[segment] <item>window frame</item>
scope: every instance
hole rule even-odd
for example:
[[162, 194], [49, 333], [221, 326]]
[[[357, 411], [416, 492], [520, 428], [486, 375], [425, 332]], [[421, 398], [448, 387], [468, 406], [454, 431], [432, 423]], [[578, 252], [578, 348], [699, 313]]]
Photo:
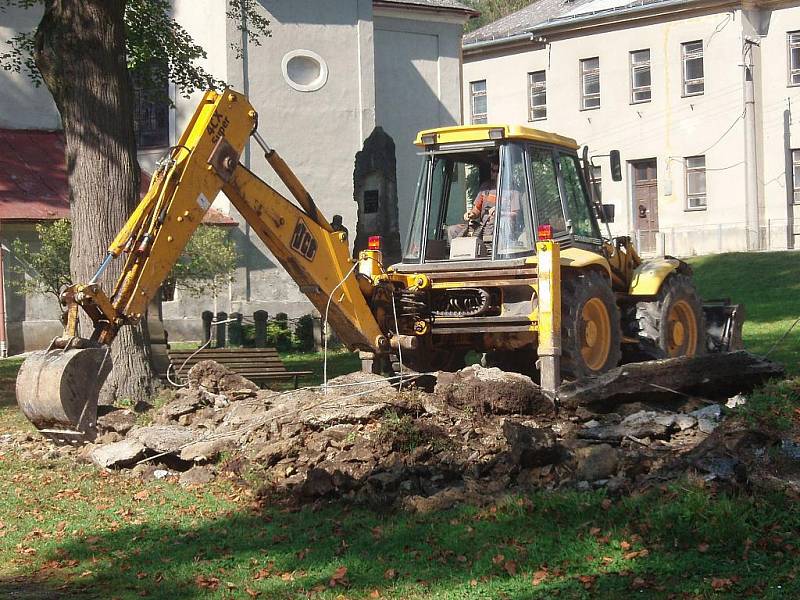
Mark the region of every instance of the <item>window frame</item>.
[[[630, 97], [630, 104], [638, 104], [647, 103], [652, 101], [652, 78], [651, 57], [650, 48], [629, 51]], [[637, 70], [643, 70], [645, 67], [651, 78], [651, 83], [646, 86], [635, 87], [635, 77]], [[646, 63], [634, 63], [634, 55], [643, 52], [647, 52], [647, 58]], [[636, 100], [636, 94], [646, 91], [648, 95], [647, 99]]]
[[[533, 122], [547, 120], [547, 77], [546, 70], [538, 70], [536, 71], [528, 72], [528, 121]], [[534, 92], [544, 93], [544, 104], [534, 105]], [[534, 112], [537, 108], [544, 110], [544, 116], [535, 117]], [[543, 80], [540, 82], [534, 82], [534, 76], [539, 74], [543, 75]]]
[[[470, 97], [471, 119], [471, 124], [488, 124], [488, 88], [486, 79], [472, 81], [470, 83]], [[485, 98], [485, 107], [486, 111], [482, 113], [475, 113], [475, 100], [479, 97]], [[475, 88], [476, 84], [483, 84], [483, 90], [476, 92]]]
[[[682, 97], [691, 97], [704, 95], [705, 91], [705, 68], [703, 40], [695, 40], [681, 43], [682, 82]], [[690, 60], [697, 60], [699, 57], [703, 70], [703, 74], [702, 78], [687, 79], [687, 62]], [[699, 44], [700, 56], [690, 56], [687, 47], [693, 44]], [[698, 82], [702, 84], [702, 89], [699, 91], [689, 92], [687, 88], [690, 85], [697, 84]]]
[[796, 169], [800, 168], [800, 149], [796, 148], [790, 149], [792, 165], [792, 174], [793, 194], [792, 203], [795, 205], [800, 205], [800, 176], [795, 177], [797, 173]]
[[[707, 210], [708, 205], [707, 176], [706, 155], [696, 155], [690, 156], [684, 158], [685, 183], [686, 211], [700, 211]], [[690, 193], [689, 186], [690, 173], [702, 172], [705, 190], [703, 194], [694, 193]], [[693, 159], [702, 159], [703, 163], [702, 167], [689, 167], [689, 161]], [[701, 198], [703, 201], [702, 205], [691, 206], [691, 200]]]
[[[792, 48], [800, 48], [800, 30], [787, 32], [787, 87], [796, 87], [800, 86], [800, 65], [793, 67], [792, 62]], [[795, 74], [797, 77], [797, 82], [792, 81]], [[793, 42], [792, 37], [796, 36], [797, 40]]]
[[[601, 108], [600, 66], [600, 60], [598, 55], [594, 57], [579, 59], [580, 93], [580, 110], [595, 110]], [[597, 79], [598, 93], [586, 94], [586, 77], [596, 72]], [[584, 66], [590, 61], [597, 61], [597, 67], [587, 70]], [[597, 106], [587, 106], [587, 100], [593, 100], [596, 96]]]

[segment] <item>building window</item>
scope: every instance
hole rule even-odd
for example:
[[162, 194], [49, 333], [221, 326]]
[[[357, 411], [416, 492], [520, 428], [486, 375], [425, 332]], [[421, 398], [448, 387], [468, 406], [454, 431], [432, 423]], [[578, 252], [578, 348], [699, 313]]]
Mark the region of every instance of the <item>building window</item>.
[[487, 123], [487, 91], [486, 80], [470, 82], [471, 94], [472, 124], [483, 124]]
[[312, 51], [304, 49], [297, 49], [286, 53], [282, 60], [281, 66], [284, 79], [291, 88], [303, 92], [313, 92], [322, 88], [327, 82], [329, 71], [326, 61], [318, 54]]
[[169, 121], [171, 102], [169, 95], [168, 69], [166, 63], [153, 60], [140, 65], [131, 74], [134, 95], [133, 100], [133, 114], [136, 143], [139, 149], [164, 147], [169, 146]]
[[787, 33], [788, 61], [789, 70], [788, 81], [788, 85], [793, 86], [800, 85], [800, 31], [796, 31]]
[[546, 75], [545, 71], [536, 71], [528, 74], [529, 104], [529, 121], [534, 121], [546, 119], [547, 115], [546, 100]]
[[601, 166], [590, 165], [592, 180], [595, 186], [596, 195], [598, 200], [602, 200], [602, 177]]
[[631, 85], [631, 99], [632, 103], [650, 102], [651, 98], [651, 79], [650, 50], [644, 50], [630, 52]]
[[792, 150], [793, 183], [793, 200], [795, 204], [800, 204], [800, 150]]
[[682, 44], [683, 82], [683, 96], [689, 96], [703, 94], [704, 88], [703, 41], [695, 41]]
[[706, 190], [706, 169], [705, 156], [686, 157], [686, 181], [687, 209], [692, 210], [701, 210], [705, 209], [707, 205]]
[[582, 109], [592, 109], [600, 107], [600, 83], [599, 58], [594, 58], [584, 59], [580, 61], [581, 73], [581, 94], [582, 100], [581, 105]]

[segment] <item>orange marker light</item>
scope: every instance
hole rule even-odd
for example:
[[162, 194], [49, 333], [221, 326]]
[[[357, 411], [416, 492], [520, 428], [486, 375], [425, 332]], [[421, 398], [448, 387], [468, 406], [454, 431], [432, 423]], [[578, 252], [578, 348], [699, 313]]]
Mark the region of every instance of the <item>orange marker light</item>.
[[538, 226], [537, 231], [537, 236], [540, 241], [547, 240], [551, 240], [553, 237], [553, 233], [552, 226], [548, 224], [549, 225], [542, 225]]
[[381, 248], [382, 239], [381, 236], [370, 236], [368, 239], [368, 250], [380, 250]]

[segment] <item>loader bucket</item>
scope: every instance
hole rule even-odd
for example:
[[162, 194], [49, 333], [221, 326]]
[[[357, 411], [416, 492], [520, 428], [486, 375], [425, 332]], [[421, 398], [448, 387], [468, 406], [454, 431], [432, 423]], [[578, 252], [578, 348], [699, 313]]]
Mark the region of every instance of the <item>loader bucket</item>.
[[111, 369], [111, 360], [108, 348], [62, 349], [33, 353], [23, 363], [16, 379], [16, 395], [18, 404], [22, 412], [43, 435], [60, 443], [80, 443], [93, 440], [96, 435], [97, 404], [100, 390]]

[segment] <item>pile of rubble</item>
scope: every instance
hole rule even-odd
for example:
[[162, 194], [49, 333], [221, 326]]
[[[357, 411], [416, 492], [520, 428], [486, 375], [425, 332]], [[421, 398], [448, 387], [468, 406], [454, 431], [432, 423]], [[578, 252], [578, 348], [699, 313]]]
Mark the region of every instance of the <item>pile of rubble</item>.
[[136, 477], [177, 478], [182, 484], [204, 484], [222, 473], [234, 473], [259, 482], [263, 494], [281, 493], [300, 501], [343, 496], [358, 502], [388, 504], [425, 512], [465, 501], [479, 503], [512, 489], [572, 486], [581, 489], [605, 487], [614, 494], [680, 476], [690, 470], [705, 479], [741, 483], [748, 481], [748, 464], [736, 453], [739, 445], [754, 453], [775, 441], [751, 438], [724, 416], [741, 398], [718, 404], [678, 394], [669, 402], [627, 402], [602, 411], [582, 406], [562, 412], [527, 376], [474, 365], [456, 373], [440, 373], [433, 387], [398, 390], [380, 377], [356, 373], [332, 380], [327, 389], [304, 389], [287, 392], [268, 391], [208, 360], [191, 368], [187, 386], [149, 416], [153, 421], [142, 425], [142, 416], [127, 410], [111, 410], [98, 419], [101, 436], [81, 453], [101, 468], [127, 469]]

